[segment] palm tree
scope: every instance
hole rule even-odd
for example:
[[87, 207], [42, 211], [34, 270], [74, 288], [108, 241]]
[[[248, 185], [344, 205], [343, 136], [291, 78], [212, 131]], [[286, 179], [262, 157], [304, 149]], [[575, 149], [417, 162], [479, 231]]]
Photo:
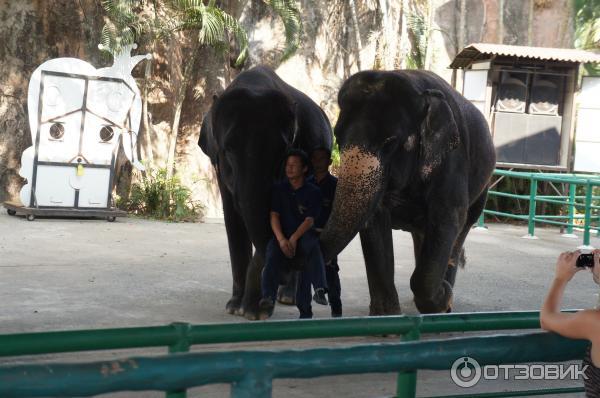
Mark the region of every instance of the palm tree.
[[[576, 14], [575, 19], [575, 47], [580, 49], [596, 51], [600, 50], [600, 1], [595, 0], [593, 1], [575, 0], [575, 7]], [[588, 63], [585, 67], [587, 72], [591, 75], [600, 75], [600, 66]]]
[[[224, 50], [229, 48], [229, 34], [233, 35], [238, 43], [240, 50], [235, 62], [236, 67], [241, 67], [248, 56], [248, 39], [245, 30], [235, 18], [216, 5], [216, 0], [165, 0], [159, 1], [103, 0], [102, 4], [107, 11], [109, 19], [102, 32], [102, 47], [113, 53], [119, 52], [125, 45], [133, 43], [143, 37], [149, 38], [152, 42], [165, 39], [173, 39], [176, 34], [182, 34], [192, 38], [190, 51], [183, 70], [176, 78], [173, 99], [174, 110], [168, 147], [167, 166], [167, 177], [171, 177], [174, 169], [176, 145], [183, 103], [200, 48], [206, 46]], [[282, 20], [285, 28], [286, 46], [282, 58], [285, 59], [291, 56], [299, 46], [301, 31], [300, 13], [296, 5], [296, 0], [263, 0]], [[154, 19], [144, 15], [144, 3], [150, 3], [154, 9]], [[157, 8], [161, 8], [161, 16], [157, 17]]]

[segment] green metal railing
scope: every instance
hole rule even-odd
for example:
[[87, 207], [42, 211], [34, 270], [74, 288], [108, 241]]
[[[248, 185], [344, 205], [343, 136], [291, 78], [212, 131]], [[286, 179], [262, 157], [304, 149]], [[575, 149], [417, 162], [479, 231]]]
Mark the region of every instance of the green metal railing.
[[[593, 228], [600, 233], [598, 225], [599, 216], [592, 214], [594, 210], [599, 210], [600, 206], [593, 205], [593, 201], [600, 199], [600, 196], [593, 196], [593, 188], [600, 185], [600, 177], [591, 175], [547, 173], [516, 172], [507, 170], [496, 169], [493, 174], [501, 177], [509, 177], [530, 180], [530, 190], [529, 195], [521, 195], [490, 190], [487, 195], [516, 199], [529, 200], [528, 214], [515, 214], [485, 209], [478, 221], [478, 226], [483, 227], [485, 214], [522, 220], [528, 222], [528, 237], [535, 237], [535, 223], [542, 223], [565, 227], [568, 234], [572, 235], [575, 227], [583, 227], [583, 245], [590, 246], [590, 233]], [[539, 181], [555, 183], [568, 184], [569, 188], [569, 195], [538, 195], [537, 190]], [[568, 215], [536, 215], [536, 202], [543, 202], [562, 205], [568, 207]], [[585, 195], [576, 195], [577, 186], [585, 186]], [[576, 215], [576, 208], [584, 208], [584, 215]], [[583, 220], [583, 226], [576, 224], [574, 220]], [[596, 221], [596, 226], [592, 225], [592, 220]]]
[[[415, 397], [417, 369], [449, 369], [448, 364], [460, 357], [468, 355], [480, 361], [480, 365], [537, 361], [564, 361], [583, 357], [585, 342], [568, 340], [546, 333], [521, 336], [493, 336], [422, 342], [417, 341], [421, 334], [466, 331], [479, 331], [539, 328], [539, 314], [535, 312], [507, 312], [410, 316], [280, 321], [234, 324], [192, 325], [183, 323], [154, 327], [0, 335], [0, 357], [63, 352], [168, 346], [170, 355], [156, 358], [128, 358], [123, 360], [76, 364], [10, 365], [0, 366], [0, 397], [78, 396], [125, 390], [168, 390], [167, 397], [185, 397], [185, 388], [214, 383], [232, 383], [232, 397], [270, 397], [272, 379], [284, 377], [301, 378], [338, 374], [381, 372], [399, 372], [397, 397]], [[402, 334], [404, 342], [342, 348], [265, 352], [186, 353], [193, 344], [202, 344], [380, 335]], [[584, 390], [565, 388], [536, 391], [527, 394], [553, 394]], [[514, 396], [517, 392], [489, 394], [489, 396]], [[552, 350], [547, 350], [547, 344], [555, 344]]]

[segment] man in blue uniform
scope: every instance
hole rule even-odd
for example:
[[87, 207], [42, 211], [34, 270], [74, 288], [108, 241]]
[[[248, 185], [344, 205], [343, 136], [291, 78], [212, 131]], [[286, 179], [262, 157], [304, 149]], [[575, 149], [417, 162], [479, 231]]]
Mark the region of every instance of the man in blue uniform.
[[[321, 211], [315, 222], [315, 230], [320, 233], [327, 221], [331, 213], [333, 201], [337, 184], [337, 178], [329, 173], [329, 166], [332, 164], [331, 153], [328, 149], [320, 148], [311, 153], [311, 161], [314, 171], [314, 179], [308, 180], [316, 185], [321, 189], [322, 199]], [[327, 263], [325, 267], [326, 279], [328, 287], [328, 295], [332, 317], [342, 317], [341, 288], [339, 274], [339, 268], [336, 256], [331, 262]]]
[[318, 187], [305, 181], [305, 174], [308, 169], [308, 157], [303, 151], [295, 149], [287, 153], [285, 171], [287, 179], [273, 187], [270, 221], [274, 236], [267, 246], [265, 264], [262, 274], [262, 298], [259, 304], [260, 309], [272, 314], [282, 270], [286, 265], [286, 259], [292, 259], [299, 256], [304, 264], [304, 269], [300, 274], [296, 295], [296, 304], [300, 312], [300, 318], [312, 318], [311, 295], [311, 282], [315, 287], [315, 296], [318, 303], [326, 305], [327, 301], [325, 295], [326, 283], [323, 259], [320, 248], [318, 237], [313, 227], [321, 207], [321, 194]]

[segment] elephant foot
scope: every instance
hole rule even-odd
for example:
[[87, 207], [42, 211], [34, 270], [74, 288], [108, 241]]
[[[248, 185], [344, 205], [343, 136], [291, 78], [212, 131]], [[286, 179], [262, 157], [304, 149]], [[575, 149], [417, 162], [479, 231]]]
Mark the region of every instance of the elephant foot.
[[285, 305], [295, 305], [295, 289], [291, 289], [288, 285], [281, 285], [278, 290], [277, 297], [277, 301], [282, 304]]
[[401, 308], [397, 300], [390, 302], [371, 302], [370, 307], [369, 315], [372, 316], [401, 315]]
[[243, 307], [241, 316], [242, 315], [248, 320], [265, 320], [271, 317], [274, 311], [274, 303], [270, 300], [272, 304], [270, 306], [263, 303], [263, 299], [255, 305], [247, 305]]
[[228, 314], [235, 315], [242, 315], [241, 304], [242, 298], [237, 296], [232, 296], [232, 298], [227, 302], [226, 307], [226, 311]]
[[415, 304], [420, 313], [424, 314], [433, 313], [445, 313], [451, 311], [452, 303], [452, 289], [450, 285], [447, 281], [443, 281], [441, 289], [432, 297], [421, 297], [415, 296], [414, 299]]

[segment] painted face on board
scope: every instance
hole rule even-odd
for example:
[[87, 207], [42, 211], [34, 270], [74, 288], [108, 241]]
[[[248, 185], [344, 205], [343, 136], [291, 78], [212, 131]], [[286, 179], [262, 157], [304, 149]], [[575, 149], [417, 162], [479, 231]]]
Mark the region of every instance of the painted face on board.
[[135, 81], [130, 73], [136, 64], [148, 56], [142, 55], [131, 57], [130, 52], [134, 46], [130, 46], [116, 56], [112, 67], [97, 69], [85, 61], [73, 58], [59, 58], [46, 61], [35, 70], [30, 80], [28, 92], [29, 121], [33, 145], [22, 153], [20, 175], [28, 181], [20, 193], [21, 202], [27, 206], [90, 208], [105, 208], [110, 206], [115, 164], [118, 151], [121, 147], [126, 156], [137, 169], [144, 170], [136, 154], [137, 135], [141, 117], [141, 97]]

